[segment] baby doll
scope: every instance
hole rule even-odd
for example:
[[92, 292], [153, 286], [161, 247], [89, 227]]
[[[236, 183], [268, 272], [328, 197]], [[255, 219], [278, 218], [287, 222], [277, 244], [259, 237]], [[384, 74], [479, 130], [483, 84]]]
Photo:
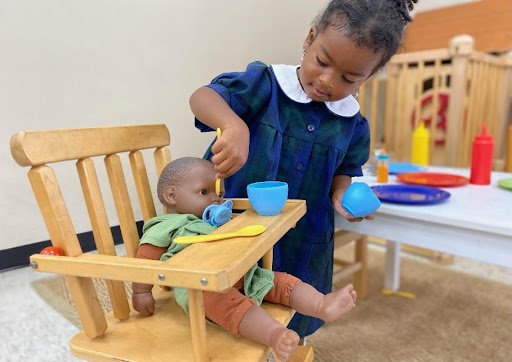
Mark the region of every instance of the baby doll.
[[[303, 314], [319, 318], [327, 322], [335, 320], [355, 307], [356, 294], [351, 283], [340, 290], [325, 295], [317, 291], [314, 287], [287, 273], [269, 271], [255, 265], [245, 276], [225, 293], [204, 291], [204, 305], [206, 318], [234, 334], [243, 336], [251, 340], [271, 347], [279, 360], [287, 360], [299, 342], [298, 334], [282, 325], [260, 306], [263, 300], [288, 306]], [[173, 239], [178, 236], [210, 233], [216, 228], [208, 224], [201, 219], [204, 210], [211, 204], [221, 204], [223, 200], [223, 185], [219, 196], [215, 191], [216, 172], [212, 162], [200, 158], [184, 157], [173, 161], [164, 168], [158, 182], [157, 191], [159, 199], [167, 208], [170, 213], [152, 218], [143, 226], [143, 233], [137, 253], [137, 257], [141, 258], [166, 260], [189, 245], [173, 243]], [[151, 292], [153, 285], [137, 283], [133, 283], [132, 303], [135, 309], [144, 317], [154, 314], [155, 302]], [[176, 301], [187, 311], [188, 305], [186, 290], [181, 288], [174, 288]]]

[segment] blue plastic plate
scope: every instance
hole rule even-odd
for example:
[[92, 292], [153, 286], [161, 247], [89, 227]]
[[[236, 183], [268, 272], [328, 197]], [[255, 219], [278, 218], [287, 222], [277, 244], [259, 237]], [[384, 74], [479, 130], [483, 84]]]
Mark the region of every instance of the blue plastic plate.
[[384, 185], [380, 186], [373, 186], [371, 187], [377, 197], [383, 202], [402, 204], [418, 205], [437, 204], [445, 201], [449, 198], [451, 194], [441, 189], [427, 186], [407, 185]]
[[423, 170], [421, 166], [414, 164], [406, 162], [390, 162], [389, 165], [389, 174], [393, 175], [395, 174], [402, 173], [415, 172]]

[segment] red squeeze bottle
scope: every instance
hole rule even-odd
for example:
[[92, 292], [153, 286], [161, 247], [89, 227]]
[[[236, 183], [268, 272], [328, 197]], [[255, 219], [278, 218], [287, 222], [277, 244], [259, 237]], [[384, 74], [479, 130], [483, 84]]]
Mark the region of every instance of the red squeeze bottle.
[[470, 175], [470, 183], [480, 185], [490, 185], [493, 160], [493, 152], [494, 144], [492, 136], [487, 133], [487, 129], [485, 125], [482, 125], [482, 131], [480, 135], [475, 136], [472, 146], [471, 172]]

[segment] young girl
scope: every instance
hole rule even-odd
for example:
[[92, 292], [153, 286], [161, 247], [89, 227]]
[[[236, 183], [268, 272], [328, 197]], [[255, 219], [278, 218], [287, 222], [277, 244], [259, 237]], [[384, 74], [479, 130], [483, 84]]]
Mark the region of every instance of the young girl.
[[[213, 162], [219, 177], [225, 178], [226, 197], [246, 197], [246, 185], [252, 182], [268, 180], [286, 181], [289, 186], [289, 198], [306, 199], [308, 212], [292, 230], [275, 245], [274, 252], [274, 269], [295, 275], [325, 294], [332, 288], [334, 210], [350, 221], [361, 221], [350, 217], [341, 207], [341, 199], [353, 176], [362, 176], [361, 166], [367, 161], [369, 154], [369, 130], [367, 121], [359, 112], [359, 105], [354, 96], [362, 83], [384, 65], [398, 48], [405, 25], [410, 21], [409, 11], [417, 0], [332, 0], [310, 29], [303, 44], [303, 56], [298, 66], [278, 65], [268, 66], [260, 62], [250, 63], [245, 72], [225, 73], [215, 78], [210, 84], [195, 91], [190, 99], [191, 108], [196, 117], [196, 127], [203, 131], [222, 129], [222, 136], [215, 141], [204, 156]], [[322, 324], [321, 320], [296, 314], [289, 326], [303, 337], [315, 332]]]

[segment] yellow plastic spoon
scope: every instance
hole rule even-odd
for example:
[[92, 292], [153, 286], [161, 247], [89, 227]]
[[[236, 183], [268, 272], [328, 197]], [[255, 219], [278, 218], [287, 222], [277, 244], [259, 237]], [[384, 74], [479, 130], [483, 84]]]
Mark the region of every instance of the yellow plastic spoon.
[[233, 232], [216, 234], [201, 235], [183, 236], [175, 238], [173, 242], [177, 244], [190, 244], [204, 242], [213, 241], [230, 238], [239, 237], [244, 237], [255, 236], [260, 234], [264, 232], [266, 228], [264, 225], [256, 224], [258, 225], [250, 225]]
[[[215, 190], [216, 194], [220, 196], [221, 194], [221, 180], [220, 178], [216, 178], [215, 185]], [[217, 139], [219, 139], [220, 138], [222, 133], [220, 128], [218, 128], [216, 129], [217, 135]]]

